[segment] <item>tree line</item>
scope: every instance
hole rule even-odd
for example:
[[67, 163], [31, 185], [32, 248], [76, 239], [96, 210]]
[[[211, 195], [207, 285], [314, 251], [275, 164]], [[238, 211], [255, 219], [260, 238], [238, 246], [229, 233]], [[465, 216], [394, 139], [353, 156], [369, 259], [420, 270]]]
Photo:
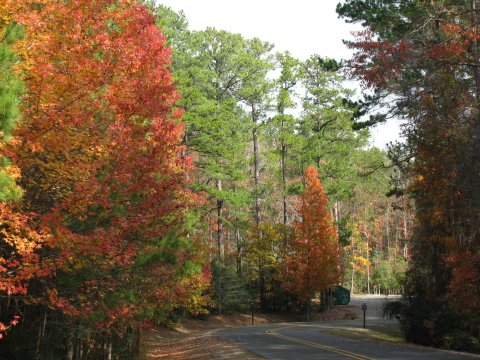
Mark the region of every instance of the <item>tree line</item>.
[[404, 306], [399, 316], [408, 340], [423, 344], [478, 352], [480, 348], [478, 307], [479, 303], [479, 231], [480, 187], [478, 186], [480, 137], [480, 86], [478, 11], [478, 1], [365, 1], [350, 0], [337, 6], [337, 13], [350, 22], [360, 22], [366, 27], [349, 46], [356, 51], [349, 67], [352, 74], [374, 93], [364, 105], [365, 109], [384, 108], [379, 113], [370, 110], [371, 115], [364, 125], [381, 121], [390, 116], [404, 119], [406, 144], [391, 149], [392, 158], [397, 163], [406, 181], [393, 191], [405, 194], [414, 202], [414, 225], [411, 236], [411, 258], [404, 285]]
[[364, 115], [367, 102], [354, 101], [354, 92], [345, 87], [345, 63], [315, 55], [301, 62], [288, 52], [275, 52], [273, 44], [216, 29], [190, 31], [186, 17], [154, 2], [127, 0], [5, 2], [0, 7], [0, 265], [0, 352], [5, 359], [128, 359], [138, 357], [142, 330], [157, 324], [170, 325], [182, 317], [247, 310], [252, 305], [264, 311], [312, 311], [311, 299], [319, 296], [323, 308], [330, 305], [329, 294], [335, 285], [343, 284], [355, 292], [397, 293], [411, 255], [410, 242], [414, 229], [412, 201], [406, 194], [412, 183], [411, 168], [392, 160], [405, 149], [400, 144], [386, 152], [369, 146], [370, 134], [354, 120]]

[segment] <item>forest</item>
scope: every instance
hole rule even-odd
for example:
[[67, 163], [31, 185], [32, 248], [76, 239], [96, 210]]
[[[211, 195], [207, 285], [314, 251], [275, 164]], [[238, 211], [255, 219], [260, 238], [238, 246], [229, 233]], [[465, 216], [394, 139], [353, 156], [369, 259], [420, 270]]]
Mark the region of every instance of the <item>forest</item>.
[[[354, 293], [403, 294], [402, 306], [398, 314], [407, 341], [451, 349], [480, 352], [480, 78], [478, 1], [347, 0], [337, 4], [338, 17], [364, 26], [347, 46], [355, 52], [351, 60], [332, 59], [314, 53], [304, 62], [258, 38], [251, 39], [219, 29], [191, 30], [185, 15], [151, 0], [1, 0], [0, 5], [0, 355], [2, 359], [72, 360], [137, 359], [143, 330], [156, 326], [169, 326], [182, 318], [251, 311], [301, 313], [306, 315], [333, 306], [331, 292], [339, 284]], [[369, 128], [391, 119], [402, 122], [403, 141], [381, 149], [372, 146]], [[362, 85], [362, 94], [345, 85], [353, 78]]]

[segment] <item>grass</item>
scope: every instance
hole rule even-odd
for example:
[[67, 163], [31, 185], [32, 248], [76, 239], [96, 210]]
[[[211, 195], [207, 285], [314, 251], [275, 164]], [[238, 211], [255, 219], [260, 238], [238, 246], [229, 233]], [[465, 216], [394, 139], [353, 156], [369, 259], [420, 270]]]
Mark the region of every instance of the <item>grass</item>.
[[366, 328], [355, 328], [351, 327], [347, 328], [333, 328], [326, 330], [329, 334], [347, 337], [351, 338], [360, 339], [382, 341], [390, 342], [395, 343], [405, 343], [405, 339], [399, 325], [395, 324], [390, 325], [373, 325]]

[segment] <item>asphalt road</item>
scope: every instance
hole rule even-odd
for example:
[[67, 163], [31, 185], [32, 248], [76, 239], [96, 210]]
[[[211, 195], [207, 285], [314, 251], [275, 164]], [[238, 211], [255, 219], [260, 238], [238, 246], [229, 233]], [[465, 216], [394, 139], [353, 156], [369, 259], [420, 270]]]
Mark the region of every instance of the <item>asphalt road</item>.
[[[328, 334], [325, 330], [330, 327], [363, 327], [363, 314], [358, 319], [330, 322], [289, 323], [226, 329], [219, 331], [219, 336], [224, 340], [238, 345], [266, 359], [355, 359], [359, 360], [380, 359], [433, 359], [437, 360], [458, 359], [480, 359], [480, 356], [433, 349], [409, 345], [401, 345], [381, 342], [347, 338]], [[367, 325], [388, 323], [395, 320], [386, 320], [381, 317], [381, 304], [386, 300], [376, 297], [353, 298], [352, 304], [360, 306], [363, 302], [367, 303]]]

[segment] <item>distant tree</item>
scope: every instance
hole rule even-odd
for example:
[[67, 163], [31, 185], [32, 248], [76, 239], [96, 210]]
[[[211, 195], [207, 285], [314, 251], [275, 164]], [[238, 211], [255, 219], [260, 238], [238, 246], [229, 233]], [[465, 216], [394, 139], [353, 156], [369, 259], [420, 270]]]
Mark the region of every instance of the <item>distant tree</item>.
[[306, 187], [301, 199], [300, 210], [301, 220], [295, 224], [296, 233], [288, 251], [285, 261], [285, 286], [287, 290], [296, 295], [299, 301], [307, 306], [307, 317], [311, 298], [323, 290], [329, 289], [341, 281], [342, 270], [340, 264], [340, 247], [332, 216], [328, 208], [328, 201], [321, 183], [318, 177], [318, 170], [310, 165], [305, 171], [305, 177]]
[[[282, 211], [283, 225], [286, 226], [288, 221], [287, 200], [287, 165], [288, 153], [298, 140], [295, 130], [297, 120], [291, 115], [286, 112], [295, 107], [294, 97], [295, 95], [295, 88], [300, 79], [301, 65], [300, 61], [292, 57], [288, 50], [286, 53], [276, 53], [276, 61], [281, 72], [279, 77], [276, 81], [276, 88], [277, 92], [276, 103], [276, 110], [277, 114], [272, 120], [273, 133], [280, 162], [280, 177], [282, 201]], [[287, 237], [283, 240], [287, 243]]]
[[250, 241], [246, 244], [244, 254], [245, 270], [244, 275], [248, 283], [250, 283], [260, 298], [261, 306], [265, 309], [275, 310], [280, 305], [286, 301], [280, 284], [283, 282], [281, 270], [285, 254], [285, 238], [289, 239], [292, 235], [292, 228], [281, 223], [274, 224], [265, 222], [261, 222], [258, 229], [255, 227], [249, 235]]
[[342, 64], [333, 59], [323, 58], [318, 55], [313, 55], [303, 63], [302, 70], [303, 74], [302, 81], [305, 91], [302, 101], [302, 114], [299, 125], [298, 152], [297, 170], [300, 175], [308, 164], [313, 164], [322, 169], [322, 181], [329, 195], [332, 202], [342, 200], [352, 195], [354, 182], [350, 178], [357, 175], [354, 170], [357, 166], [354, 161], [358, 162], [358, 153], [367, 143], [369, 135], [368, 131], [364, 129], [359, 131], [352, 129], [354, 110], [345, 100], [353, 96], [353, 91], [344, 87], [343, 82], [346, 78], [340, 71]]

